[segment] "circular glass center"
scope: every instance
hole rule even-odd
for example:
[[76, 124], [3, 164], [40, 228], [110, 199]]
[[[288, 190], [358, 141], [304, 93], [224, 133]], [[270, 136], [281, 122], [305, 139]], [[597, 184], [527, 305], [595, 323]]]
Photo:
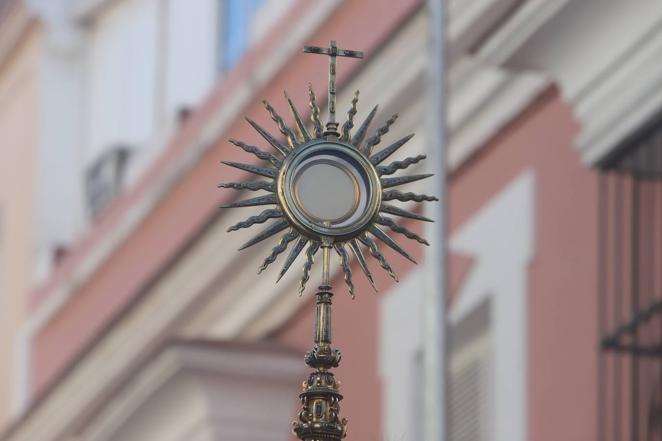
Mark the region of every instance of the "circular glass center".
[[356, 211], [359, 203], [359, 192], [358, 183], [354, 175], [343, 164], [323, 159], [318, 159], [309, 162], [299, 170], [294, 179], [297, 201], [300, 207], [307, 215], [321, 223], [327, 222], [334, 223], [347, 219]]
[[381, 192], [374, 190], [379, 189], [379, 178], [371, 163], [352, 146], [328, 141], [314, 141], [309, 144], [300, 146], [286, 160], [278, 179], [278, 197], [285, 214], [292, 223], [306, 234], [313, 237], [323, 236], [348, 237], [358, 234], [373, 218], [381, 202]]

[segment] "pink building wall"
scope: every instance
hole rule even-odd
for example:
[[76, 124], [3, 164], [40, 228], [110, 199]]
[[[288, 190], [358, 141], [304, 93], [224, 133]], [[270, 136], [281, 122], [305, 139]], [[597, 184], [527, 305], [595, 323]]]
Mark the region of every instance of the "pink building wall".
[[528, 402], [529, 440], [534, 441], [575, 441], [596, 439], [597, 357], [598, 342], [597, 327], [597, 173], [583, 165], [573, 140], [578, 131], [570, 109], [555, 90], [550, 90], [476, 156], [453, 174], [450, 189], [450, 227], [453, 231], [503, 188], [512, 179], [527, 168], [534, 172], [536, 184], [535, 233], [535, 255], [529, 271], [528, 296]]
[[14, 386], [20, 375], [15, 365], [6, 362], [13, 359], [16, 342], [28, 312], [26, 296], [32, 284], [34, 263], [32, 252], [35, 240], [34, 228], [35, 212], [32, 196], [34, 192], [38, 147], [39, 143], [37, 114], [39, 106], [39, 67], [42, 42], [42, 31], [28, 11], [21, 4], [6, 4], [8, 13], [0, 17], [0, 99], [0, 354], [0, 427], [11, 417]]
[[[536, 181], [536, 254], [529, 272], [529, 381], [528, 386], [529, 440], [538, 441], [595, 439], [597, 330], [596, 318], [597, 180], [594, 172], [583, 166], [572, 140], [578, 131], [570, 109], [552, 89], [452, 175], [450, 190], [450, 230], [455, 230], [523, 170], [533, 170]], [[33, 389], [37, 394], [52, 384], [96, 337], [143, 292], [146, 286], [213, 216], [222, 198], [228, 195], [214, 190], [219, 177], [218, 159], [236, 159], [225, 141], [219, 141], [200, 161], [87, 283], [80, 287], [63, 309], [39, 331], [33, 343]], [[345, 356], [338, 374], [347, 398], [343, 404], [343, 414], [351, 416], [350, 437], [358, 439], [380, 439], [374, 435], [381, 427], [381, 387], [377, 372], [378, 306], [379, 296], [365, 295], [352, 302], [340, 288], [336, 295], [335, 342]], [[131, 205], [136, 203], [157, 175], [179, 158], [194, 134], [260, 58], [269, 51], [287, 29], [280, 28], [224, 82], [201, 110], [193, 115], [152, 173], [131, 193], [122, 198], [54, 276], [54, 281], [63, 280], [75, 266], [83, 262], [99, 237], [109, 233]], [[320, 45], [333, 37], [347, 45], [374, 51], [420, 3], [414, 0], [400, 1], [385, 9], [378, 0], [346, 3], [309, 41]], [[275, 101], [286, 88], [297, 101], [305, 92], [299, 89], [311, 78], [324, 77], [326, 65], [313, 57], [297, 56], [260, 95]], [[313, 310], [309, 302], [302, 302], [302, 310], [273, 338], [307, 351], [310, 345]], [[239, 118], [222, 138], [235, 137], [250, 141], [255, 137]], [[34, 294], [35, 306], [52, 294], [54, 282]], [[467, 265], [452, 265], [454, 285], [460, 282]], [[347, 80], [359, 63], [347, 61], [340, 80]], [[399, 274], [404, 275], [412, 266], [392, 256]], [[259, 103], [237, 114], [264, 115]], [[375, 18], [369, 27], [357, 21], [369, 11]], [[381, 275], [378, 284], [386, 291], [391, 282]], [[229, 180], [239, 177], [226, 169], [223, 178]], [[357, 287], [359, 292], [370, 292], [362, 280]], [[266, 118], [257, 118], [258, 122], [267, 124]]]
[[[529, 270], [528, 297], [528, 439], [532, 441], [582, 441], [596, 439], [597, 355], [597, 180], [596, 173], [583, 165], [573, 143], [577, 128], [569, 108], [555, 90], [550, 90], [474, 157], [452, 175], [449, 192], [451, 234], [524, 170], [533, 170], [536, 181], [535, 258]], [[346, 297], [342, 288], [337, 289], [334, 313], [335, 344], [343, 353], [343, 363], [337, 371], [346, 398], [342, 405], [343, 414], [350, 417], [350, 436], [362, 439], [382, 439], [374, 434], [381, 429], [381, 409], [374, 405], [382, 395], [380, 382], [377, 376], [378, 306], [380, 294], [370, 296], [368, 283], [360, 281], [357, 291], [367, 293], [353, 301]], [[297, 316], [275, 336], [277, 340], [304, 350], [309, 349], [313, 324], [312, 302], [306, 302]], [[451, 285], [457, 288], [472, 263], [456, 255], [451, 261]], [[395, 269], [401, 278], [414, 268], [394, 255], [388, 260], [399, 264]], [[381, 277], [377, 284], [385, 291], [394, 284], [388, 277]], [[335, 286], [342, 287], [340, 279]]]
[[[237, 109], [237, 119], [218, 141], [171, 191], [144, 221], [85, 284], [76, 288], [72, 297], [35, 335], [32, 350], [32, 394], [40, 394], [57, 379], [94, 339], [104, 331], [120, 313], [132, 304], [152, 281], [214, 215], [229, 193], [217, 191], [216, 186], [221, 177], [220, 160], [246, 160], [244, 156], [225, 141], [230, 137], [258, 143], [257, 136], [243, 120], [243, 115], [249, 115], [268, 128], [271, 122], [257, 99], [254, 104], [244, 109]], [[154, 167], [133, 190], [123, 196], [109, 209], [107, 214], [74, 249], [46, 285], [35, 292], [32, 299], [35, 307], [54, 294], [58, 285], [69, 278], [72, 272], [86, 260], [102, 238], [112, 232], [129, 210], [139, 202], [158, 176], [178, 161], [201, 128], [252, 70], [254, 65], [265, 58], [287, 34], [288, 28], [277, 26], [271, 35], [245, 58], [220, 85], [203, 107], [193, 114]], [[419, 0], [403, 0], [384, 8], [378, 0], [345, 2], [308, 41], [313, 44], [327, 44], [333, 37], [346, 46], [363, 48], [369, 57], [420, 4]], [[274, 102], [281, 99], [283, 90], [288, 90], [294, 101], [299, 102], [307, 98], [305, 86], [312, 78], [325, 78], [327, 74], [326, 60], [298, 53], [258, 96]], [[339, 84], [347, 81], [360, 65], [360, 61], [348, 59], [338, 73]], [[310, 5], [307, 1], [301, 0], [293, 6], [294, 15], [288, 16], [288, 20], [297, 20]], [[228, 181], [241, 180], [240, 172], [224, 169], [222, 179]], [[323, 86], [327, 83], [323, 80], [317, 87], [320, 102], [324, 99]], [[369, 27], [362, 21], [367, 15], [373, 18]]]

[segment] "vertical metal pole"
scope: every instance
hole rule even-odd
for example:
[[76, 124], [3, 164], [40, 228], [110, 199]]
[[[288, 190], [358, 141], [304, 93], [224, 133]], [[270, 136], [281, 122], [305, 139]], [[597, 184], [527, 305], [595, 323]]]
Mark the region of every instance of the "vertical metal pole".
[[426, 283], [423, 302], [424, 332], [423, 370], [424, 376], [423, 390], [424, 410], [423, 415], [424, 441], [443, 441], [447, 439], [446, 383], [447, 377], [446, 323], [447, 273], [446, 250], [446, 234], [447, 224], [445, 207], [448, 203], [446, 185], [446, 164], [445, 65], [445, 0], [427, 0], [428, 28], [428, 77], [426, 95], [427, 99], [426, 142], [430, 147], [429, 156], [434, 168], [435, 174], [430, 184], [434, 186], [432, 194], [439, 194], [441, 203], [428, 205], [435, 223], [430, 225], [427, 233], [432, 246], [426, 248]]

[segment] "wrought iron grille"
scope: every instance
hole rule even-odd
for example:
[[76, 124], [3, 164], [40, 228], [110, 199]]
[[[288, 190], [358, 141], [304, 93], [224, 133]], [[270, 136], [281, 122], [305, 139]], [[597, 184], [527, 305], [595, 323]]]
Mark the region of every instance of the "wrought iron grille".
[[599, 189], [599, 326], [601, 349], [599, 356], [598, 400], [599, 414], [598, 441], [640, 441], [662, 440], [662, 119], [644, 129], [601, 165]]

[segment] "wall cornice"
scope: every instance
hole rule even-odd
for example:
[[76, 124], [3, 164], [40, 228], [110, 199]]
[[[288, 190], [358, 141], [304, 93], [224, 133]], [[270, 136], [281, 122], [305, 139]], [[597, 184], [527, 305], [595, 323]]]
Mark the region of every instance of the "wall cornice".
[[[153, 430], [165, 431], [171, 436], [188, 433], [194, 428], [194, 432], [213, 433], [220, 438], [238, 436], [237, 430], [242, 431], [244, 437], [259, 440], [264, 433], [279, 434], [284, 439], [288, 432], [290, 409], [285, 406], [273, 407], [272, 403], [287, 402], [298, 390], [299, 380], [305, 372], [300, 353], [268, 344], [240, 343], [211, 340], [178, 340], [165, 343], [150, 356], [147, 362], [138, 366], [105, 396], [98, 399], [98, 405], [82, 410], [76, 425], [79, 438], [100, 441], [117, 439], [120, 433], [129, 425], [140, 425], [139, 416], [157, 412], [161, 417], [168, 412], [177, 412], [177, 419], [160, 418], [162, 427]], [[168, 390], [175, 390], [179, 399], [166, 402], [161, 398], [168, 395]], [[237, 383], [242, 385], [242, 394], [235, 393]]]
[[[630, 135], [657, 114], [662, 107], [662, 38], [662, 5], [658, 2], [588, 2], [574, 0], [559, 2], [545, 8], [549, 13], [544, 25], [529, 31], [526, 41], [516, 50], [508, 50], [500, 56], [507, 67], [539, 71], [557, 85], [566, 101], [572, 105], [580, 130], [575, 144], [586, 163], [592, 165], [598, 163]], [[496, 44], [490, 53], [499, 54]]]
[[613, 59], [610, 67], [603, 75], [597, 76], [591, 84], [574, 101], [575, 113], [581, 123], [581, 132], [577, 139], [577, 146], [580, 150], [585, 161], [591, 164], [596, 164], [627, 138], [648, 122], [662, 110], [662, 16], [653, 28], [643, 34], [640, 39], [626, 51]]

